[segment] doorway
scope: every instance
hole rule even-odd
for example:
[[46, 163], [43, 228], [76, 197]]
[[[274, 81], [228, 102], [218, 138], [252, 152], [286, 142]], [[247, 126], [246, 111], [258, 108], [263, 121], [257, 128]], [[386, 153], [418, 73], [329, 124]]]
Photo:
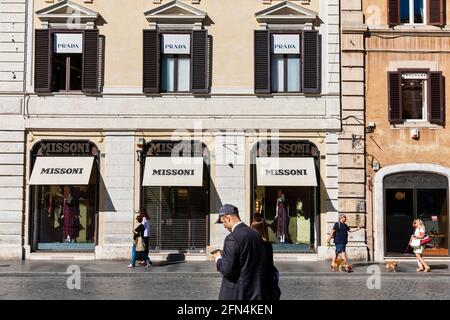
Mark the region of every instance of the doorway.
[[410, 236], [413, 232], [412, 223], [414, 219], [421, 219], [425, 226], [427, 234], [429, 234], [432, 240], [425, 248], [425, 255], [434, 256], [448, 256], [449, 241], [448, 232], [449, 228], [448, 209], [448, 182], [446, 177], [437, 174], [420, 172], [410, 172], [391, 175], [386, 177], [384, 181], [385, 193], [385, 225], [386, 255], [391, 256], [407, 254], [412, 254], [412, 249], [408, 244]]

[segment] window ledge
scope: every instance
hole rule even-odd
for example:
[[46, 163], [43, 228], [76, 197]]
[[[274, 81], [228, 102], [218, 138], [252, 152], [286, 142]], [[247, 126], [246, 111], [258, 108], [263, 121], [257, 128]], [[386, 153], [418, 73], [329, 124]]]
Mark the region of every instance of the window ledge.
[[440, 126], [433, 124], [428, 123], [430, 122], [406, 122], [402, 124], [399, 124], [391, 125], [391, 129], [412, 129], [416, 128], [433, 129], [438, 129]]

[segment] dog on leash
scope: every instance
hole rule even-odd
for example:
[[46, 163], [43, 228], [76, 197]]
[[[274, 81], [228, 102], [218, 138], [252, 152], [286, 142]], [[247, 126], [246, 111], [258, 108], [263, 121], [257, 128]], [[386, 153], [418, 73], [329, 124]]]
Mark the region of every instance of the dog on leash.
[[385, 265], [385, 268], [387, 272], [396, 272], [396, 270], [398, 266], [398, 262], [396, 261], [387, 261]]
[[348, 273], [352, 271], [352, 266], [347, 262], [342, 259], [338, 258], [332, 263], [332, 267], [333, 271], [346, 272]]

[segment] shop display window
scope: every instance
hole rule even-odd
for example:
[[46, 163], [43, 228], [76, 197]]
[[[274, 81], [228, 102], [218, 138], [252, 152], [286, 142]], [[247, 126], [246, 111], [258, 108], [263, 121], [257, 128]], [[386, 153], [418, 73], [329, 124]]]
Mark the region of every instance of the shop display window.
[[45, 185], [47, 186], [35, 186], [33, 195], [34, 205], [34, 221], [37, 238], [37, 249], [42, 250], [78, 248], [79, 249], [93, 249], [94, 247], [96, 230], [95, 229], [96, 223], [95, 219], [96, 215], [96, 198], [95, 185], [81, 186]]

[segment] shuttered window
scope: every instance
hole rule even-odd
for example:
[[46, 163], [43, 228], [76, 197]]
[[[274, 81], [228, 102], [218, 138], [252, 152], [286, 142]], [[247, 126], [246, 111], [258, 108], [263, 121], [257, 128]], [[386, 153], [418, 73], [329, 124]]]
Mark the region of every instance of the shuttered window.
[[144, 30], [143, 35], [143, 89], [144, 93], [156, 93], [160, 92], [159, 83], [159, 64], [160, 66], [159, 34], [157, 30]]
[[143, 92], [149, 94], [163, 92], [189, 92], [201, 94], [209, 93], [209, 80], [208, 76], [209, 64], [209, 55], [208, 34], [206, 30], [195, 30], [190, 33], [162, 33], [156, 30], [144, 30], [143, 46], [144, 50], [143, 55]]
[[321, 89], [321, 78], [320, 74], [321, 70], [321, 64], [320, 60], [321, 58], [320, 37], [318, 31], [310, 30], [305, 30], [303, 33], [303, 90], [304, 93], [320, 93]]
[[35, 64], [34, 85], [36, 93], [50, 93], [52, 80], [51, 79], [51, 58], [52, 54], [51, 49], [51, 36], [49, 30], [35, 30]]
[[99, 34], [98, 30], [95, 29], [91, 30], [84, 30], [84, 42], [83, 65], [83, 82], [82, 91], [86, 93], [97, 93], [99, 90], [99, 76], [98, 78], [99, 70]]
[[388, 24], [392, 27], [402, 24], [424, 24], [440, 26], [445, 26], [445, 0], [388, 0]]
[[321, 89], [321, 58], [320, 37], [317, 30], [305, 30], [301, 34], [293, 32], [273, 33], [266, 30], [257, 30], [254, 35], [255, 91], [256, 94], [265, 94], [273, 92], [302, 92], [307, 94], [320, 93]]
[[428, 0], [429, 2], [428, 8], [429, 12], [428, 14], [429, 18], [429, 24], [431, 25], [444, 26], [445, 24], [445, 9], [444, 0]]
[[260, 94], [271, 93], [270, 55], [270, 35], [269, 31], [263, 30], [256, 30], [254, 34], [254, 79], [255, 93]]
[[445, 105], [444, 101], [445, 96], [444, 91], [444, 79], [441, 72], [430, 72], [430, 96], [429, 119], [430, 123], [440, 125], [445, 125]]
[[208, 93], [208, 60], [209, 56], [208, 49], [208, 34], [206, 30], [194, 30], [192, 33], [192, 77], [191, 84], [193, 93], [198, 93], [203, 94]]
[[431, 72], [420, 70], [416, 71], [406, 70], [408, 71], [388, 72], [389, 99], [389, 120], [391, 124], [397, 124], [409, 121], [427, 121], [433, 124], [444, 125], [445, 121], [444, 86], [444, 78], [441, 72]]
[[388, 72], [389, 94], [389, 121], [393, 124], [402, 122], [401, 103], [401, 93], [400, 72]]
[[100, 88], [99, 63], [99, 33], [97, 29], [89, 30], [76, 30], [69, 32], [65, 30], [35, 30], [35, 93], [46, 93], [64, 91], [82, 91], [85, 93], [98, 93]]

